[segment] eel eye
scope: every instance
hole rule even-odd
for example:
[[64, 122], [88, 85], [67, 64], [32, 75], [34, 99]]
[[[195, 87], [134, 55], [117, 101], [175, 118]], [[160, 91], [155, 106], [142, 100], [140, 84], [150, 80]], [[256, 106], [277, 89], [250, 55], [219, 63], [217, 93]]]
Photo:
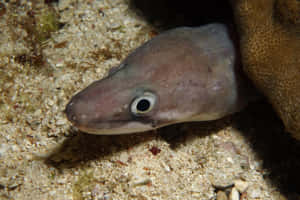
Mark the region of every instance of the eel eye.
[[131, 113], [132, 113], [137, 116], [140, 116], [149, 112], [152, 110], [156, 102], [156, 97], [153, 93], [147, 92], [143, 94], [143, 95], [136, 98], [135, 98], [131, 104]]

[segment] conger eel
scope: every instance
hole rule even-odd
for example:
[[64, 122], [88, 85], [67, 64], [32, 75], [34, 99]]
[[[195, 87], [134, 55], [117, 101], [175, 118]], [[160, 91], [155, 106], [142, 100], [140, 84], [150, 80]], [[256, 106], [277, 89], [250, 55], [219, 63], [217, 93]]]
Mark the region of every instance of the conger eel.
[[67, 105], [65, 110], [67, 117], [76, 127], [85, 132], [95, 134], [125, 134], [146, 131], [172, 124], [190, 121], [205, 121], [218, 119], [241, 110], [253, 99], [253, 93], [249, 91], [249, 85], [242, 73], [236, 46], [227, 27], [222, 24], [210, 24], [195, 28], [182, 27], [170, 30], [155, 37], [135, 50], [116, 68], [106, 77], [93, 83], [73, 97]]

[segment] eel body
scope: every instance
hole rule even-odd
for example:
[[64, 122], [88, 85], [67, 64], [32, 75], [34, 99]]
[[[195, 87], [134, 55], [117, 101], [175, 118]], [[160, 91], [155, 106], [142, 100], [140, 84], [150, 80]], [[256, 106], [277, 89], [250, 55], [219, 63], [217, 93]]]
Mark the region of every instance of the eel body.
[[66, 115], [73, 125], [85, 132], [96, 134], [121, 134], [147, 131], [171, 124], [190, 121], [202, 121], [215, 120], [239, 111], [248, 104], [251, 99], [247, 93], [248, 87], [239, 71], [240, 66], [234, 43], [225, 25], [219, 24], [211, 24], [195, 28], [181, 27], [162, 33], [135, 50], [116, 68], [106, 77], [93, 83], [73, 97], [66, 107]]

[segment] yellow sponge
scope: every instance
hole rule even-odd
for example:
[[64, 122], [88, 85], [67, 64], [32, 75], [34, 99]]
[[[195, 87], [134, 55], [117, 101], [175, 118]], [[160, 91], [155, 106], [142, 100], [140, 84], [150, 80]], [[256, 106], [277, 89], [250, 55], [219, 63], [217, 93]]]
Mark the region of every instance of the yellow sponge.
[[240, 41], [243, 66], [245, 71], [249, 77], [268, 99], [284, 123], [286, 128], [296, 139], [300, 140], [300, 0], [231, 0], [240, 37]]

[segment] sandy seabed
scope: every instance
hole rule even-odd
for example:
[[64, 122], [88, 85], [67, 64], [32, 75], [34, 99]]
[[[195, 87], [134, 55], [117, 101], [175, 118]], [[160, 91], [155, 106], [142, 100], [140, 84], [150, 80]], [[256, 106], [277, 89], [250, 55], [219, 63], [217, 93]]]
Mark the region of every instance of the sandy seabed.
[[[151, 38], [158, 31], [139, 15], [135, 9], [131, 8], [126, 0], [61, 0], [49, 6], [42, 1], [0, 1], [0, 199], [57, 199], [61, 200], [82, 199], [108, 200], [113, 199], [161, 200], [190, 199], [234, 199], [263, 200], [300, 198], [295, 193], [286, 193], [287, 187], [299, 188], [297, 170], [288, 166], [300, 167], [296, 143], [287, 136], [280, 137], [281, 128], [280, 122], [269, 109], [266, 114], [260, 112], [267, 104], [258, 103], [242, 113], [215, 122], [178, 125], [153, 132], [119, 136], [100, 136], [84, 134], [76, 130], [67, 120], [63, 112], [65, 106], [70, 98], [93, 81], [104, 77], [110, 68], [117, 65], [132, 50]], [[61, 26], [46, 39], [39, 37], [40, 33], [34, 27], [42, 14], [48, 11], [58, 13]], [[296, 181], [285, 178], [295, 176]]]

